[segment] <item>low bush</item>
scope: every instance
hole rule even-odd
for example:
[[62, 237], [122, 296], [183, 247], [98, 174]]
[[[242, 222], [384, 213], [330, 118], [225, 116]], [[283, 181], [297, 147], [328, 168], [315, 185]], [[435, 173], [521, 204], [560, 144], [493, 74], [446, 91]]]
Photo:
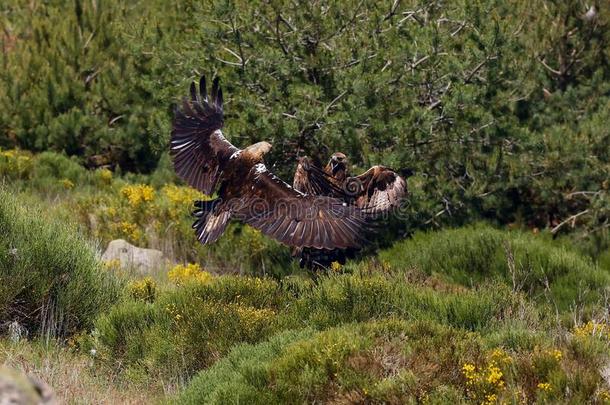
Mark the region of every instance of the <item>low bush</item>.
[[513, 327], [539, 325], [537, 310], [526, 303], [523, 296], [512, 292], [504, 285], [490, 285], [474, 290], [463, 289], [459, 292], [449, 292], [411, 283], [399, 278], [386, 278], [382, 276], [364, 278], [360, 275], [340, 274], [320, 277], [316, 283], [293, 279], [278, 282], [274, 280], [239, 276], [225, 276], [215, 277], [203, 283], [194, 281], [162, 293], [150, 304], [141, 301], [121, 303], [97, 322], [96, 349], [112, 362], [123, 367], [139, 369], [148, 374], [162, 374], [166, 378], [187, 378], [195, 372], [211, 365], [237, 343], [262, 341], [280, 330], [294, 330], [306, 327], [321, 330], [352, 322], [363, 322], [392, 316], [407, 320], [427, 319], [448, 324], [461, 330], [487, 331], [510, 322]]
[[0, 191], [0, 320], [3, 327], [5, 323], [16, 322], [25, 328], [30, 336], [44, 334], [62, 337], [90, 327], [97, 316], [116, 302], [120, 289], [119, 282], [109, 273], [104, 271], [91, 246], [80, 237], [70, 226], [48, 218], [45, 206], [23, 206], [23, 202], [4, 190]]
[[276, 315], [288, 299], [277, 283], [271, 280], [245, 277], [227, 276], [212, 278], [204, 283], [194, 280], [175, 289], [161, 293], [152, 301], [146, 302], [138, 298], [121, 303], [100, 318], [96, 324], [95, 334], [83, 343], [87, 349], [95, 348], [102, 358], [120, 368], [130, 369], [130, 372], [143, 372], [148, 375], [161, 375], [165, 378], [183, 379], [210, 365], [237, 343], [246, 342], [258, 342], [276, 331]]
[[535, 309], [527, 305], [519, 294], [513, 294], [505, 285], [499, 284], [483, 285], [475, 289], [451, 292], [435, 290], [431, 287], [412, 283], [400, 277], [372, 276], [342, 274], [319, 278], [317, 286], [303, 293], [285, 313], [285, 322], [296, 325], [304, 323], [319, 328], [325, 328], [344, 323], [365, 321], [380, 317], [397, 316], [404, 319], [430, 319], [470, 330], [479, 330], [494, 326], [509, 313], [516, 313], [518, 308], [523, 308], [523, 317], [536, 319], [537, 315]]
[[392, 248], [379, 253], [380, 262], [394, 271], [404, 272], [414, 268], [427, 274], [437, 275], [446, 280], [468, 286], [475, 285], [485, 280], [496, 279], [508, 284], [516, 291], [523, 291], [540, 302], [549, 302], [561, 309], [567, 309], [575, 304], [584, 305], [599, 302], [605, 289], [610, 285], [610, 273], [577, 252], [559, 244], [555, 244], [547, 238], [517, 231], [509, 232], [498, 230], [486, 225], [477, 225], [437, 232], [417, 233], [410, 239], [396, 243]]
[[390, 318], [356, 324], [350, 324], [317, 332], [308, 329], [284, 332], [256, 345], [239, 345], [224, 358], [208, 369], [199, 373], [179, 397], [177, 402], [187, 404], [205, 403], [216, 404], [245, 403], [259, 404], [274, 403], [386, 403], [395, 404], [427, 402], [432, 403], [463, 402], [490, 403], [515, 402], [531, 403], [604, 401], [609, 392], [598, 370], [600, 360], [575, 366], [579, 359], [569, 344], [560, 346], [549, 344], [529, 349], [507, 349], [500, 346], [490, 347], [486, 336], [430, 321], [407, 321]]

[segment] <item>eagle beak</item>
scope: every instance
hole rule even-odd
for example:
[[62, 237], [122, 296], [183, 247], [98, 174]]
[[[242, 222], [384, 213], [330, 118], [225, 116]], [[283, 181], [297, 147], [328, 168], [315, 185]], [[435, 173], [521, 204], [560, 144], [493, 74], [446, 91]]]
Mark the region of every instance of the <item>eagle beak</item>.
[[332, 160], [331, 163], [331, 168], [333, 175], [336, 174], [337, 169], [339, 165], [337, 161], [336, 160]]

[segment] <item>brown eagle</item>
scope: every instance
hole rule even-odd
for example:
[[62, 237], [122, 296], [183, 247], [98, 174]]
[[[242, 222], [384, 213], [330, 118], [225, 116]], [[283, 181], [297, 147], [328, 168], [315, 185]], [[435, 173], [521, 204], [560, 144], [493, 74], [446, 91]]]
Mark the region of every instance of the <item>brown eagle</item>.
[[[377, 216], [388, 213], [399, 207], [407, 192], [407, 187], [405, 179], [392, 170], [382, 166], [374, 166], [360, 175], [351, 177], [349, 173], [347, 156], [339, 151], [332, 155], [327, 165], [322, 169], [317, 162], [308, 157], [299, 157], [293, 180], [293, 187], [297, 190], [309, 195], [322, 195], [341, 199], [347, 204], [355, 206], [372, 216]], [[347, 256], [355, 254], [355, 249], [336, 249], [330, 250], [303, 247], [293, 249], [292, 255], [299, 258], [301, 267], [328, 267], [334, 260], [343, 264]]]
[[349, 173], [347, 156], [340, 152], [333, 154], [324, 169], [320, 168], [318, 164], [309, 157], [299, 157], [293, 180], [293, 188], [306, 194], [328, 196], [338, 198], [355, 205], [368, 213], [377, 214], [387, 213], [398, 207], [407, 193], [407, 185], [405, 179], [389, 168], [379, 165], [374, 166], [360, 175], [351, 177]]
[[236, 219], [289, 246], [322, 249], [342, 249], [362, 246], [364, 239], [363, 235], [367, 225], [367, 216], [358, 208], [332, 196], [306, 194], [293, 188], [270, 172], [265, 165], [263, 157], [272, 147], [268, 142], [260, 142], [241, 150], [230, 143], [222, 134], [223, 120], [223, 97], [218, 78], [213, 81], [210, 99], [207, 94], [205, 77], [201, 77], [198, 92], [195, 83], [191, 83], [190, 99], [185, 97], [181, 108], [175, 108], [170, 145], [170, 153], [177, 174], [190, 185], [208, 195], [217, 194], [218, 198], [208, 201], [196, 201], [194, 214], [197, 219], [193, 224], [198, 240], [204, 244], [216, 241], [222, 234], [230, 219]]

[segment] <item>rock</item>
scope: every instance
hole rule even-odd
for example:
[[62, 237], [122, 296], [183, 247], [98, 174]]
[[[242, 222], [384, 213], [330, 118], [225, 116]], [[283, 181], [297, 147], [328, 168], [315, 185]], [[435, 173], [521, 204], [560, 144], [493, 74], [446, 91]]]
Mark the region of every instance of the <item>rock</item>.
[[102, 260], [106, 262], [119, 261], [122, 267], [133, 269], [138, 273], [144, 275], [149, 274], [155, 269], [159, 268], [165, 264], [165, 260], [161, 251], [153, 249], [139, 248], [121, 239], [110, 241], [107, 249], [102, 256]]
[[22, 404], [26, 405], [33, 404], [42, 404], [46, 405], [57, 404], [51, 388], [39, 379], [32, 376], [27, 376], [15, 370], [5, 367], [0, 367], [0, 405], [9, 405]]
[[7, 324], [7, 328], [9, 340], [14, 343], [19, 342], [22, 338], [27, 337], [28, 332], [20, 323], [16, 321], [12, 321]]

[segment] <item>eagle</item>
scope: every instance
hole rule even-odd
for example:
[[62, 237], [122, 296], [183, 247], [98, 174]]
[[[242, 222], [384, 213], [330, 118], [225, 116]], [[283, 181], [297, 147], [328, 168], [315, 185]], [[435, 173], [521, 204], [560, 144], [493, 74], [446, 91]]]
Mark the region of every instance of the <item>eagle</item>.
[[[308, 195], [327, 196], [340, 199], [351, 206], [355, 206], [374, 218], [389, 213], [399, 207], [407, 193], [407, 186], [405, 178], [385, 166], [377, 165], [357, 176], [350, 176], [347, 157], [344, 153], [336, 152], [331, 157], [327, 165], [323, 169], [318, 161], [305, 156], [297, 158], [297, 165], [293, 179], [293, 185], [294, 189]], [[345, 263], [346, 257], [354, 254], [357, 249], [353, 248], [331, 250], [303, 247], [293, 249], [292, 253], [294, 257], [298, 257], [301, 266], [310, 268], [327, 267], [333, 262]]]
[[306, 194], [328, 196], [341, 199], [345, 202], [354, 205], [370, 214], [382, 214], [390, 212], [398, 207], [407, 193], [407, 187], [406, 180], [396, 172], [384, 166], [376, 165], [359, 175], [353, 177], [349, 175], [348, 160], [344, 153], [336, 152], [331, 157], [328, 163], [323, 169], [312, 159], [306, 156], [297, 159], [297, 165], [293, 179], [293, 185], [294, 189]]
[[332, 250], [362, 247], [370, 218], [365, 211], [334, 196], [318, 194], [308, 194], [295, 189], [269, 171], [264, 162], [264, 155], [270, 151], [272, 145], [264, 140], [240, 150], [226, 139], [221, 130], [223, 126], [223, 96], [218, 77], [214, 78], [209, 99], [206, 86], [206, 77], [201, 76], [198, 88], [194, 82], [190, 85], [190, 97], [184, 97], [181, 107], [176, 107], [174, 111], [170, 144], [170, 153], [176, 173], [189, 185], [210, 196], [216, 194], [217, 198], [207, 201], [196, 201], [194, 215], [196, 219], [193, 225], [197, 239], [203, 244], [213, 243], [222, 235], [230, 219], [238, 220], [259, 230], [264, 234], [288, 246], [294, 247]]

